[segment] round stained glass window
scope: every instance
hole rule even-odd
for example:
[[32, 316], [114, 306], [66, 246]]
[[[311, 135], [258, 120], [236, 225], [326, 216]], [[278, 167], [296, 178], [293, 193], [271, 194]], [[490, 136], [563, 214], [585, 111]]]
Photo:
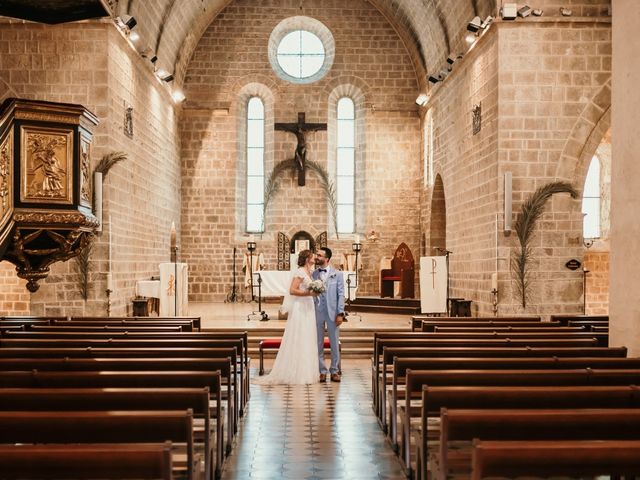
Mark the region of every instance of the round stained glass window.
[[301, 30], [297, 30], [289, 33], [283, 37], [278, 46], [277, 53], [277, 57], [278, 63], [285, 73], [297, 79], [304, 79], [312, 76], [319, 72], [323, 65], [325, 57], [325, 50], [322, 42], [319, 37], [309, 31]]

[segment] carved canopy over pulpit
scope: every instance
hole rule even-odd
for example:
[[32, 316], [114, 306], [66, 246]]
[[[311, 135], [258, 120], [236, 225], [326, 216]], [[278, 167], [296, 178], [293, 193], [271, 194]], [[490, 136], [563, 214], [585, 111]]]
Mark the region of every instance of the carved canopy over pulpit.
[[411, 252], [409, 248], [405, 243], [401, 243], [396, 250], [394, 256], [391, 261], [391, 269], [382, 269], [380, 273], [380, 297], [394, 297], [394, 282], [399, 282], [400, 298], [414, 298], [414, 260]]
[[38, 281], [48, 275], [50, 265], [57, 261], [64, 261], [79, 254], [86, 245], [99, 222], [92, 214], [92, 188], [90, 170], [90, 152], [93, 128], [98, 124], [97, 118], [82, 106], [8, 98], [0, 107], [0, 258], [15, 264], [18, 276], [27, 280], [27, 287], [32, 293], [38, 289]]

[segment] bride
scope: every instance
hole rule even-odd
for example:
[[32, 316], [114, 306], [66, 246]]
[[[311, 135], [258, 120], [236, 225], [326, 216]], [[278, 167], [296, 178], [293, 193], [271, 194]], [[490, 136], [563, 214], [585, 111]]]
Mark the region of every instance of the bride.
[[309, 285], [312, 281], [311, 275], [315, 261], [315, 254], [309, 250], [304, 250], [299, 253], [298, 260], [298, 268], [294, 274], [289, 291], [291, 300], [285, 299], [285, 304], [289, 302], [288, 311], [288, 318], [279, 350], [272, 369], [268, 375], [256, 379], [254, 383], [267, 385], [282, 384], [308, 384], [318, 382], [317, 332], [314, 302], [315, 293], [309, 291]]

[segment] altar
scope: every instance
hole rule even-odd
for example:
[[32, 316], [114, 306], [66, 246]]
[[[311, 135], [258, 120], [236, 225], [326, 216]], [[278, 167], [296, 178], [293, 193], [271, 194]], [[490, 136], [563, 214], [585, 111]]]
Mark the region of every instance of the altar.
[[[261, 284], [261, 289], [260, 294], [262, 298], [267, 297], [271, 297], [284, 296], [288, 293], [293, 275], [291, 271], [262, 270], [257, 272], [254, 281], [254, 294], [258, 296], [258, 285], [257, 274], [260, 274]], [[350, 280], [351, 287], [350, 294], [350, 300], [354, 300], [356, 297], [355, 272], [343, 271], [345, 299], [349, 299], [349, 291], [347, 281]]]

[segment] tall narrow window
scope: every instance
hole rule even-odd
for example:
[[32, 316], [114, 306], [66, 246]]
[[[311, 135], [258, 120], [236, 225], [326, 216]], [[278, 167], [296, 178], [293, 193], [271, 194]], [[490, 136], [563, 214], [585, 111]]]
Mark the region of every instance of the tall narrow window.
[[432, 109], [429, 109], [426, 114], [424, 124], [424, 186], [431, 186], [434, 184], [433, 165], [433, 120]]
[[601, 236], [600, 217], [600, 204], [601, 200], [600, 187], [600, 163], [598, 158], [594, 156], [591, 161], [585, 182], [582, 203], [582, 212], [584, 216], [583, 227], [583, 238], [598, 238]]
[[338, 101], [337, 108], [337, 221], [338, 233], [353, 233], [355, 229], [355, 136], [355, 108], [353, 100], [347, 97], [343, 97]]
[[248, 103], [247, 110], [247, 156], [247, 180], [246, 184], [247, 190], [247, 221], [246, 228], [247, 232], [264, 232], [264, 176], [264, 125], [265, 127], [264, 105], [262, 101], [259, 97], [251, 97]]

